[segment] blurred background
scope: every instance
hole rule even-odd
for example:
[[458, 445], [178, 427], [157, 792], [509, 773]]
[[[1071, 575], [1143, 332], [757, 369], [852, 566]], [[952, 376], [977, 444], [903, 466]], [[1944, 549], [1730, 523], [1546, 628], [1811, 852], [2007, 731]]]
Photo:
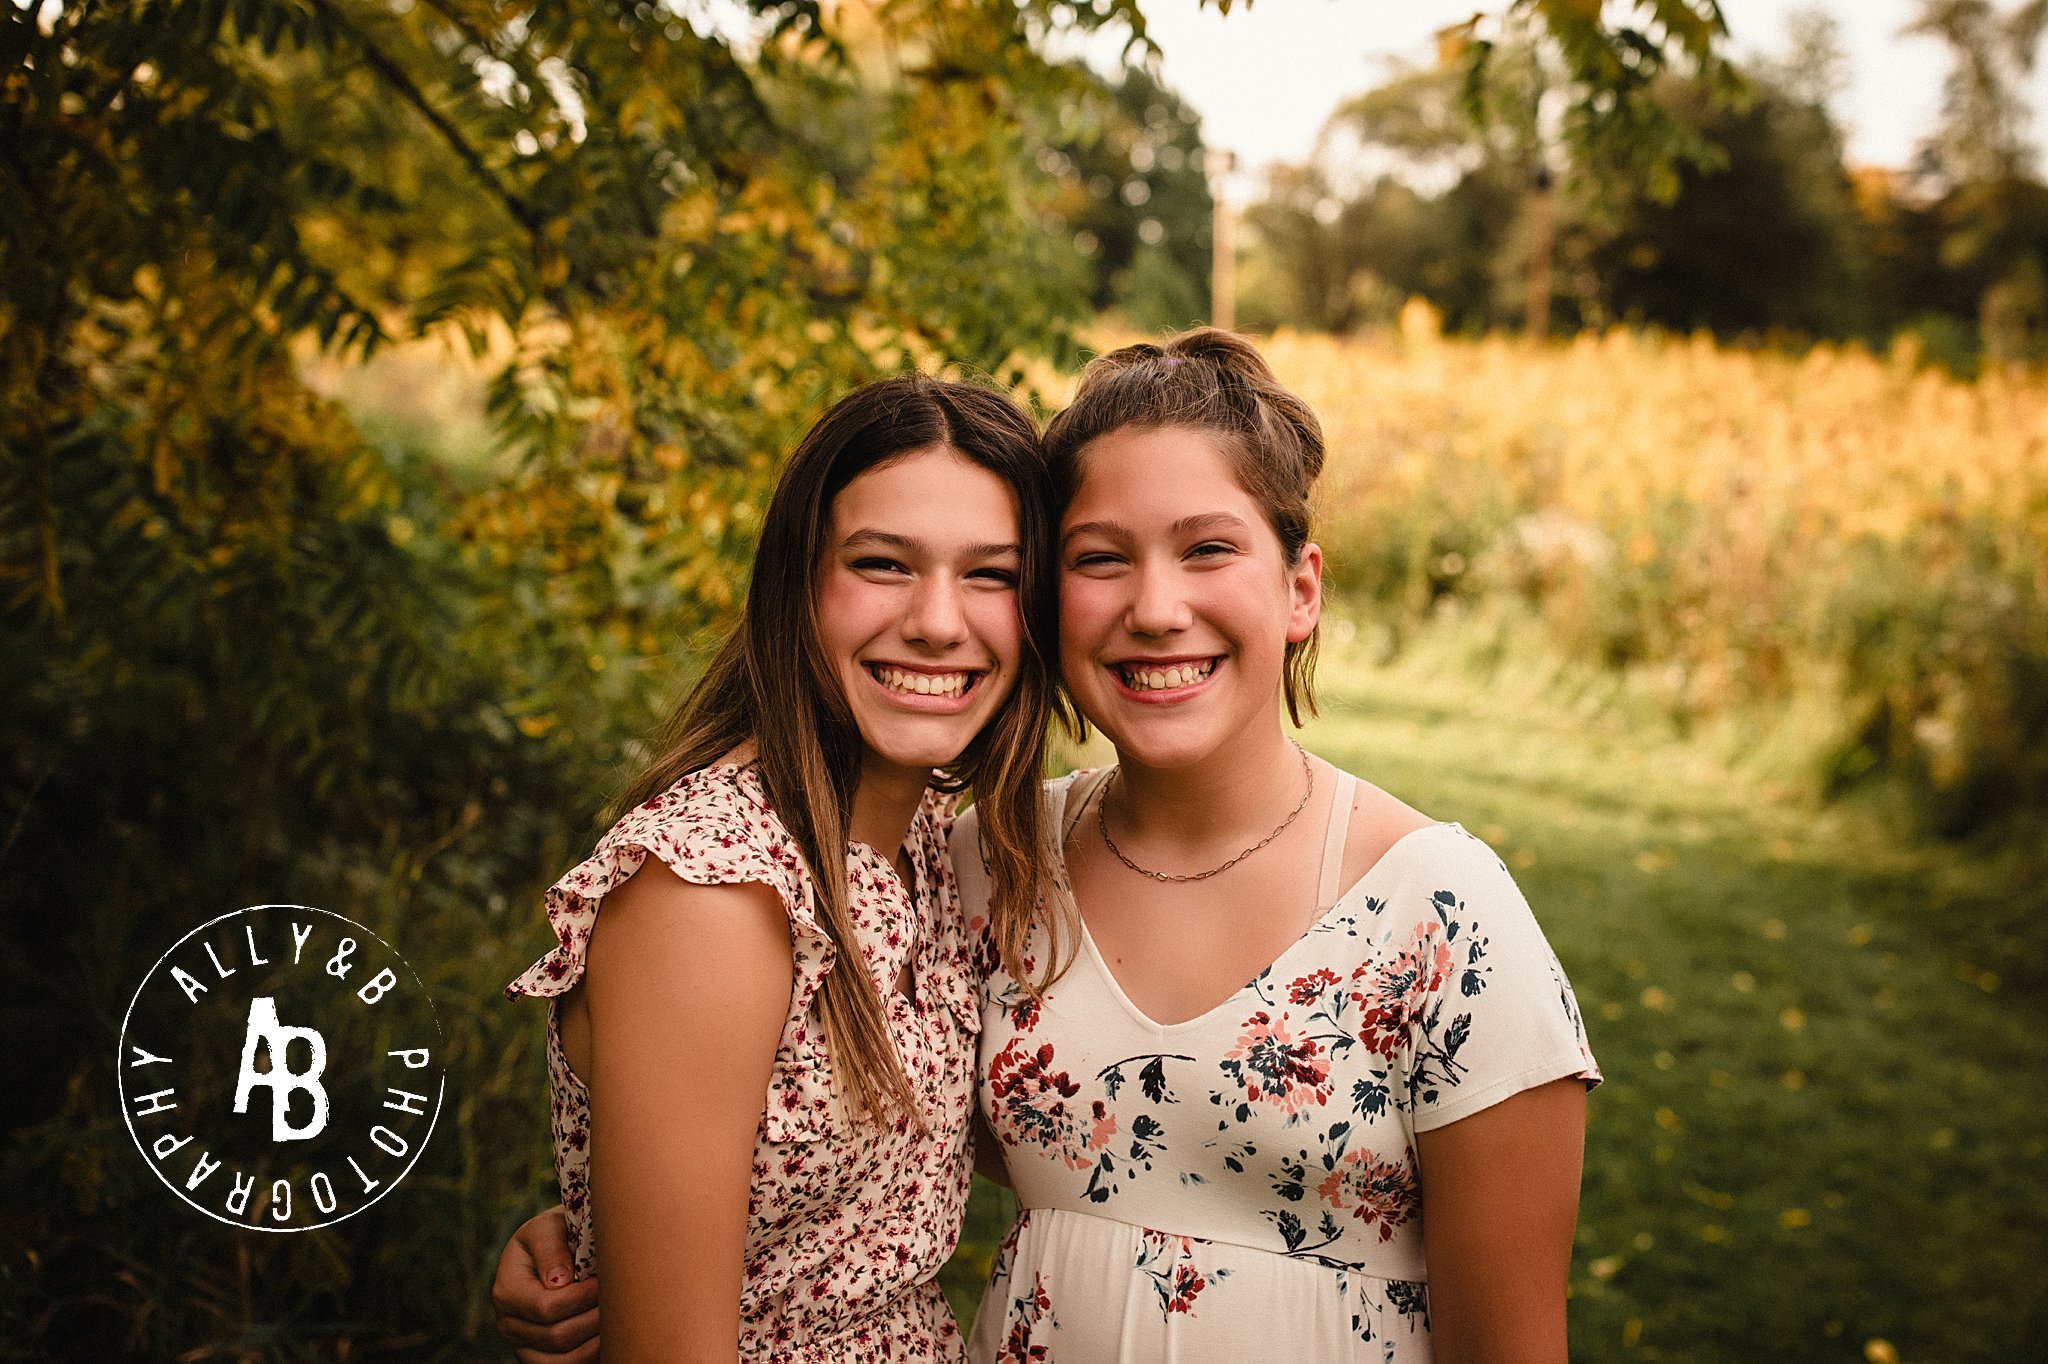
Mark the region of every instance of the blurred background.
[[[2048, 189], [2039, 155], [2044, 0], [1382, 2], [1378, 0], [583, 0], [8, 0], [0, 6], [0, 906], [6, 1018], [0, 1358], [500, 1358], [486, 1293], [499, 1246], [551, 1201], [540, 1010], [498, 994], [546, 945], [539, 891], [576, 859], [734, 609], [780, 452], [851, 384], [908, 366], [991, 375], [1049, 414], [1092, 351], [1199, 321], [1250, 329], [1332, 439], [1320, 510], [1333, 602], [1313, 748], [1490, 840], [1517, 871], [1575, 982], [1609, 1080], [1594, 1096], [1571, 1307], [1575, 1359], [2008, 1360], [2048, 1358], [2048, 1029]], [[332, 1230], [257, 1238], [198, 1217], [157, 1184], [122, 1127], [113, 1072], [122, 1011], [150, 963], [190, 928], [239, 906], [282, 900], [348, 913], [395, 944], [434, 993], [447, 1039], [449, 1107], [407, 1188]], [[1004, 1204], [984, 1185], [947, 1287], [969, 1313]]]

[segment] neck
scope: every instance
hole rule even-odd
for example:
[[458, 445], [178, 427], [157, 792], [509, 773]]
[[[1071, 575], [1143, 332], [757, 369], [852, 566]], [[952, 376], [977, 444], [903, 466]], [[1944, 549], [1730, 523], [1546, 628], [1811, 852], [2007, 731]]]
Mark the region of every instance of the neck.
[[853, 805], [846, 832], [849, 840], [864, 843], [891, 857], [903, 846], [930, 779], [929, 772], [869, 762], [865, 764], [854, 794]]
[[1169, 768], [1148, 767], [1121, 754], [1113, 819], [1155, 848], [1212, 851], [1215, 844], [1242, 838], [1249, 832], [1261, 836], [1301, 798], [1304, 780], [1298, 748], [1282, 731], [1276, 714], [1272, 722], [1240, 736], [1194, 764]]

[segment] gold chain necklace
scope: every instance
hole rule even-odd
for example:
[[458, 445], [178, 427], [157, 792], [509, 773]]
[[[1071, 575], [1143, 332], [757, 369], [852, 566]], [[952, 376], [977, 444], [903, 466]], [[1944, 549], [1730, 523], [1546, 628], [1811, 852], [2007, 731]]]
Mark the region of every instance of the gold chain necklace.
[[[1103, 793], [1096, 806], [1098, 829], [1105, 844], [1115, 857], [1130, 870], [1159, 881], [1180, 883], [1201, 881], [1215, 877], [1271, 843], [1295, 821], [1308, 804], [1314, 789], [1313, 772], [1309, 756], [1301, 746], [1295, 744], [1302, 761], [1305, 780], [1304, 794], [1295, 808], [1266, 836], [1213, 869], [1195, 874], [1173, 874], [1145, 868], [1136, 863], [1118, 847], [1109, 833], [1105, 815], [1109, 783], [1105, 783]], [[1120, 767], [1112, 771], [1112, 782], [1120, 773]]]

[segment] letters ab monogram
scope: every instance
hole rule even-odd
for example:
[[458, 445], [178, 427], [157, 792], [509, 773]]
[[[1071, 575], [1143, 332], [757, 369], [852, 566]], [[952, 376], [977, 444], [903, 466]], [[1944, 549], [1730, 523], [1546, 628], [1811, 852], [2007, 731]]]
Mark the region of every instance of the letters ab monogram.
[[[324, 1036], [316, 1029], [281, 1025], [273, 997], [258, 997], [251, 1002], [233, 1110], [238, 1114], [247, 1113], [254, 1088], [266, 1085], [272, 1092], [272, 1138], [276, 1143], [317, 1137], [327, 1126], [329, 1106], [326, 1088], [319, 1082], [328, 1062]], [[304, 1125], [293, 1125], [289, 1119], [291, 1094], [302, 1091], [310, 1094], [314, 1112]], [[308, 1044], [309, 1065], [301, 1072], [289, 1068], [290, 1043], [301, 1038]], [[255, 1064], [260, 1046], [266, 1054], [267, 1072], [257, 1070]]]

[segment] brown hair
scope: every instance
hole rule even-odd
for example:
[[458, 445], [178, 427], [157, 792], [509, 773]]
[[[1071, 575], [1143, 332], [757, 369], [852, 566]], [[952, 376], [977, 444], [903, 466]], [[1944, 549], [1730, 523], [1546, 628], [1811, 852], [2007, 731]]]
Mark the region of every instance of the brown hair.
[[[1064, 509], [1078, 490], [1086, 446], [1120, 429], [1185, 428], [1212, 437], [1232, 461], [1240, 484], [1264, 510], [1290, 565], [1297, 563], [1312, 534], [1310, 493], [1324, 463], [1324, 439], [1319, 421], [1305, 402], [1281, 385], [1256, 349], [1240, 336], [1215, 328], [1201, 328], [1179, 334], [1162, 344], [1139, 343], [1096, 357], [1084, 370], [1074, 402], [1050, 422], [1043, 441], [1059, 507]], [[1314, 672], [1320, 627], [1305, 640], [1285, 646], [1284, 693], [1291, 720], [1299, 728], [1304, 710], [1315, 715]]]
[[633, 784], [623, 806], [636, 805], [751, 739], [768, 799], [796, 842], [817, 886], [819, 918], [835, 949], [835, 967], [821, 985], [818, 1003], [835, 1072], [852, 1115], [879, 1121], [893, 1108], [918, 1119], [912, 1092], [887, 1032], [882, 999], [860, 956], [847, 904], [845, 834], [862, 763], [863, 741], [817, 631], [816, 583], [836, 495], [860, 475], [918, 450], [944, 446], [1002, 479], [1018, 497], [1022, 554], [1018, 599], [1024, 643], [1013, 694], [936, 785], [951, 792], [973, 787], [992, 884], [991, 913], [1008, 964], [1019, 958], [1046, 864], [1041, 793], [1044, 733], [1056, 690], [1052, 498], [1032, 419], [1002, 394], [980, 386], [910, 374], [868, 383], [840, 401], [805, 436], [789, 458], [766, 511], [742, 618], [658, 740], [657, 756]]

